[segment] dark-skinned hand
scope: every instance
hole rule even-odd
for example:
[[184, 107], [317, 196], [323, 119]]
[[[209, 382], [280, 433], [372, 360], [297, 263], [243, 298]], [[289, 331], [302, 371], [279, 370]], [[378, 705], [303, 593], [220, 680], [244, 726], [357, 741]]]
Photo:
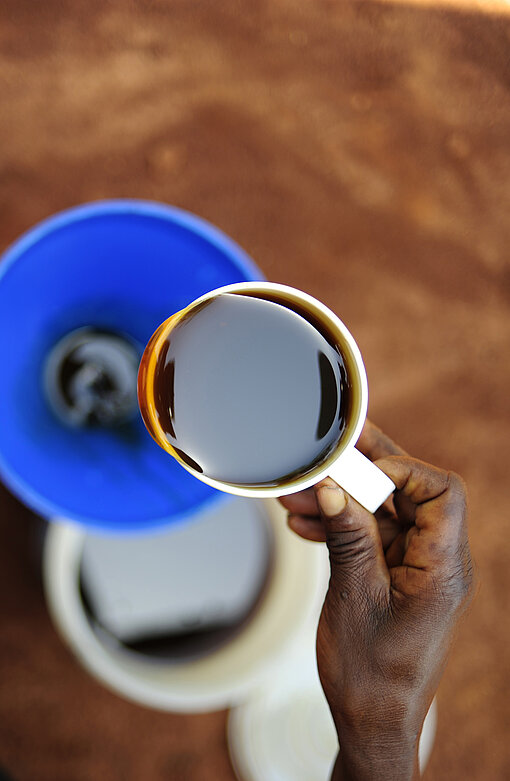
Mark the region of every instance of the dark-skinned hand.
[[356, 781], [406, 781], [419, 778], [417, 751], [422, 726], [442, 674], [457, 621], [468, 601], [474, 584], [467, 531], [465, 487], [461, 478], [409, 456], [368, 420], [357, 447], [391, 478], [398, 490], [373, 516], [328, 478], [310, 489], [279, 499], [289, 513], [289, 528], [306, 539], [326, 543], [329, 549], [331, 576], [317, 631], [317, 659], [320, 678], [338, 733], [340, 750], [332, 778]]

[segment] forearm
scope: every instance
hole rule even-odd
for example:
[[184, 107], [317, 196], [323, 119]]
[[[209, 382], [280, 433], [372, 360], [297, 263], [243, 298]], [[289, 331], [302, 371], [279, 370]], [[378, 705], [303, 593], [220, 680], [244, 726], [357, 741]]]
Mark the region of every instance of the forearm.
[[331, 777], [331, 781], [419, 781], [420, 777], [418, 761], [418, 739], [403, 733], [397, 738], [393, 735], [386, 740], [384, 735], [370, 736], [362, 736], [339, 730], [340, 750]]

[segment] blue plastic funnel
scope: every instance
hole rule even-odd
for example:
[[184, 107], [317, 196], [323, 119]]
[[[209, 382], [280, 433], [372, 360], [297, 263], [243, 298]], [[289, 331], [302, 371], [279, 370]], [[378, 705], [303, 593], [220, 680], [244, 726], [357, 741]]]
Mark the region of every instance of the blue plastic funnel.
[[55, 343], [77, 328], [91, 327], [125, 335], [142, 348], [161, 321], [209, 290], [230, 283], [264, 278], [254, 263], [233, 241], [204, 221], [181, 210], [150, 202], [124, 200], [100, 202], [74, 208], [48, 219], [25, 234], [6, 253], [0, 265], [0, 475], [8, 487], [33, 510], [49, 519], [62, 518], [109, 531], [141, 531], [182, 521], [208, 505], [229, 499], [192, 477], [152, 441], [138, 414], [132, 422], [116, 428], [73, 428], [61, 422], [48, 404], [43, 387], [44, 366]]

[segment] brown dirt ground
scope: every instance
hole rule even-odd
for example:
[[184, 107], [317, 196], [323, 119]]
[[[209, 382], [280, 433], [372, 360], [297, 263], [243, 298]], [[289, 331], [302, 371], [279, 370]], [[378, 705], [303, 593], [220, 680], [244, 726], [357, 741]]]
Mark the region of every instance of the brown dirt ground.
[[[510, 275], [510, 18], [465, 8], [441, 9], [421, 5], [323, 0], [311, 4], [288, 0], [208, 3], [191, 0], [45, 0], [3, 0], [0, 12], [0, 248], [4, 248], [25, 229], [51, 213], [77, 203], [105, 197], [135, 196], [165, 201], [198, 213], [222, 228], [248, 250], [269, 277], [310, 291], [337, 311], [355, 333], [366, 359], [371, 389], [371, 416], [416, 456], [459, 471], [469, 483], [472, 545], [482, 584], [475, 605], [462, 624], [439, 694], [439, 731], [426, 779], [488, 781], [510, 778], [509, 726], [510, 626], [507, 615], [510, 580], [508, 523]], [[29, 549], [31, 515], [4, 490], [0, 491], [2, 599], [0, 730], [0, 761], [18, 781], [94, 781], [233, 780], [224, 737], [225, 713], [200, 716], [159, 714], [122, 701], [89, 678], [59, 641], [50, 623]]]

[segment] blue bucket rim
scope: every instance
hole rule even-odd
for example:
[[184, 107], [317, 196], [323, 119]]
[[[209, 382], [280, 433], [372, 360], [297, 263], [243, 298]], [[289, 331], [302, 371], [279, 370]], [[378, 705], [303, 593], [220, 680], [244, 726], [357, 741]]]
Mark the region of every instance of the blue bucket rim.
[[[74, 223], [99, 216], [122, 214], [132, 214], [158, 218], [175, 223], [202, 237], [230, 259], [249, 281], [263, 280], [263, 275], [249, 255], [232, 239], [221, 230], [204, 219], [184, 209], [152, 200], [123, 198], [117, 199], [103, 199], [71, 207], [46, 217], [28, 229], [12, 242], [0, 256], [0, 282], [13, 264], [20, 259], [32, 247], [51, 233]], [[223, 502], [231, 501], [233, 497], [219, 491], [214, 492], [196, 506], [174, 515], [150, 519], [144, 524], [129, 521], [120, 526], [114, 523], [74, 513], [70, 514], [35, 490], [11, 468], [0, 451], [0, 476], [6, 487], [25, 505], [37, 514], [49, 520], [76, 524], [96, 533], [115, 535], [156, 533], [169, 526], [178, 527], [199, 513], [212, 509]]]
[[155, 201], [142, 199], [107, 199], [90, 202], [71, 207], [44, 218], [36, 224], [25, 231], [9, 245], [0, 255], [0, 280], [16, 260], [47, 235], [70, 224], [98, 216], [121, 214], [133, 214], [158, 218], [176, 223], [201, 236], [229, 257], [248, 276], [253, 277], [253, 281], [258, 281], [261, 277], [261, 273], [252, 259], [237, 243], [221, 230], [205, 219], [184, 209]]

